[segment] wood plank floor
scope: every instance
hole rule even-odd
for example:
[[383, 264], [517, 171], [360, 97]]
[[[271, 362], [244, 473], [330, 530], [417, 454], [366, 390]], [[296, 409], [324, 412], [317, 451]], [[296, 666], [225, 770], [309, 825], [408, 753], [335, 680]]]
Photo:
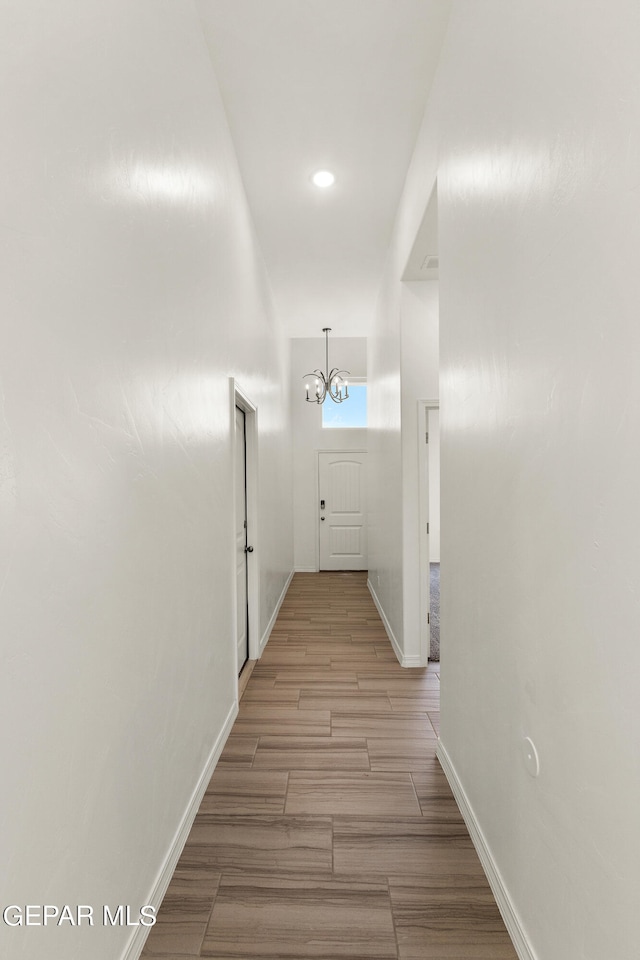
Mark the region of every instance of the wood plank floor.
[[143, 958], [242, 960], [276, 958], [334, 960], [518, 960], [446, 780], [435, 757], [439, 713], [439, 663], [423, 669], [400, 668], [366, 586], [365, 573], [322, 573], [295, 575], [262, 659], [253, 669], [241, 701], [239, 715], [211, 781], [144, 952]]

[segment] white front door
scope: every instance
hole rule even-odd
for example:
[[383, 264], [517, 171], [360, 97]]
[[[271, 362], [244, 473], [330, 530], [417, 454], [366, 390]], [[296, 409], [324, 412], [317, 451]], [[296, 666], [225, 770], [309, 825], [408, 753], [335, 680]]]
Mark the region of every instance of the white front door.
[[320, 570], [367, 570], [366, 489], [366, 453], [345, 451], [340, 453], [319, 452]]
[[248, 658], [247, 556], [246, 552], [247, 542], [246, 451], [245, 412], [236, 406], [235, 415], [235, 488], [236, 514], [235, 522], [236, 538], [236, 576], [237, 614], [237, 667], [239, 673]]

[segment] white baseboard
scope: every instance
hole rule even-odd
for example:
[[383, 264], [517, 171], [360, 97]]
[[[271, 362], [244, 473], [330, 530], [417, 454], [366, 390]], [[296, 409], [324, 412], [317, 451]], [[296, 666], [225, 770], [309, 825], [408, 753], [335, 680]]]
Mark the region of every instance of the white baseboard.
[[387, 618], [381, 603], [370, 580], [368, 578], [367, 585], [384, 626], [393, 649], [401, 666], [408, 668], [424, 667], [426, 664], [419, 655], [408, 656], [403, 653]]
[[295, 573], [315, 573], [319, 572], [317, 566], [295, 566]]
[[451, 760], [442, 742], [438, 741], [436, 754], [454, 795], [483, 868], [510, 937], [520, 960], [538, 960], [528, 941], [519, 917], [510, 897], [500, 872]]
[[[150, 894], [145, 903], [154, 907], [157, 914], [193, 824], [199, 807], [216, 765], [238, 713], [238, 702], [234, 701], [195, 788]], [[138, 960], [143, 949], [147, 937], [152, 927], [141, 925], [135, 928], [122, 956], [122, 960]]]
[[269, 638], [271, 632], [275, 624], [279, 612], [285, 597], [294, 574], [293, 569], [287, 579], [268, 624], [261, 638], [258, 656], [258, 660], [261, 657]]
[[380, 616], [393, 649], [400, 664], [402, 665], [403, 656], [399, 645], [380, 601], [377, 595], [370, 579], [368, 577], [367, 582], [368, 588], [378, 612]]
[[411, 668], [422, 667], [427, 666], [420, 656], [410, 656], [404, 655], [400, 662], [403, 667]]

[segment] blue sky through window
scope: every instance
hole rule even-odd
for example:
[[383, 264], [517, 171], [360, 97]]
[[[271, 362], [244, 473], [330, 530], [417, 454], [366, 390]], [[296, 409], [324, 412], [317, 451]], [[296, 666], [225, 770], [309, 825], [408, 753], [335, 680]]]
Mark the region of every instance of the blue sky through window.
[[344, 428], [367, 427], [367, 384], [350, 384], [349, 383], [349, 398], [339, 405], [327, 399], [322, 406], [322, 428]]

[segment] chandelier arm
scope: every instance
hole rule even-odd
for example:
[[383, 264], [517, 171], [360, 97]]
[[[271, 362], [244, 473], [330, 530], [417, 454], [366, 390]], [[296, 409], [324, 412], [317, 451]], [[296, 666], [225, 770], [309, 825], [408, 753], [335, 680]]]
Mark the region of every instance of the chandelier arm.
[[319, 404], [323, 403], [328, 391], [328, 384], [324, 374], [318, 368], [312, 372], [305, 374], [304, 379], [311, 377], [315, 377], [316, 383], [313, 396], [309, 396], [309, 388], [307, 384], [307, 392], [306, 401]]
[[331, 328], [322, 328], [325, 335], [325, 360], [326, 364], [324, 373], [319, 368], [305, 375], [303, 379], [315, 377], [315, 391], [311, 397], [309, 384], [306, 384], [306, 402], [322, 404], [328, 395], [335, 403], [340, 403], [349, 398], [348, 389], [345, 378], [350, 376], [349, 371], [338, 368], [329, 369], [328, 334]]

